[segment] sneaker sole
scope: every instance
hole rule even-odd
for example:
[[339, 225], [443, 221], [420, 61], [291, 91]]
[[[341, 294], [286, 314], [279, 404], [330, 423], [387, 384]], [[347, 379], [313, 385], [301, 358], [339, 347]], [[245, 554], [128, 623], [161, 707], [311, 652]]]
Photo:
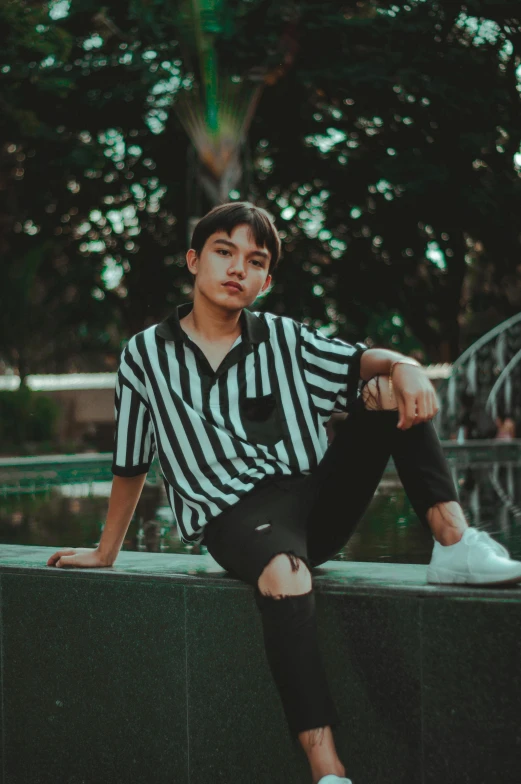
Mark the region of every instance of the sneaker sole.
[[432, 584], [472, 584], [487, 585], [512, 584], [521, 582], [521, 574], [510, 578], [490, 579], [473, 579], [468, 575], [459, 574], [442, 568], [437, 568], [428, 572], [427, 579], [427, 583]]

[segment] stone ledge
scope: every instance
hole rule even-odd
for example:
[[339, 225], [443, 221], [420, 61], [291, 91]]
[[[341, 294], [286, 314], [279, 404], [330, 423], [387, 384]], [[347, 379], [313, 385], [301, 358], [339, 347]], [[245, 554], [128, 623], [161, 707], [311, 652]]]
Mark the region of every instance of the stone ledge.
[[[254, 602], [253, 589], [222, 570], [209, 556], [121, 552], [114, 567], [102, 569], [54, 569], [45, 563], [56, 547], [0, 546], [0, 784], [209, 784], [309, 784], [311, 779], [301, 746], [289, 736], [278, 694], [266, 660], [261, 619]], [[520, 589], [425, 585], [426, 565], [330, 561], [314, 570], [319, 638], [324, 664], [342, 722], [334, 731], [337, 750], [354, 784], [518, 784], [521, 765], [521, 733], [518, 726], [521, 691]]]
[[[252, 591], [251, 587], [223, 570], [210, 555], [197, 555], [120, 551], [115, 565], [98, 569], [82, 568], [56, 568], [47, 566], [47, 560], [59, 547], [51, 547], [12, 545], [1, 545], [0, 550], [0, 573], [22, 573], [27, 570], [39, 574], [43, 572], [58, 575], [72, 574], [76, 577], [91, 579], [104, 579], [109, 576], [117, 578], [137, 576], [169, 581], [175, 584], [227, 587]], [[343, 561], [331, 560], [312, 570], [314, 587], [317, 594], [337, 593], [369, 595], [398, 595], [403, 594], [421, 597], [439, 597], [513, 600], [521, 602], [521, 584], [499, 586], [447, 585], [431, 585], [426, 582], [427, 565], [394, 563]]]

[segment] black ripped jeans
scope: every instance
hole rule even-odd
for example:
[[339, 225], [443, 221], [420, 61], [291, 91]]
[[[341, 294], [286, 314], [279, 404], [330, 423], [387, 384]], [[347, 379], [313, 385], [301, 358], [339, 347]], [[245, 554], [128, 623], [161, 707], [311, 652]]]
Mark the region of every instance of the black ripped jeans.
[[234, 576], [255, 587], [255, 600], [261, 614], [267, 660], [280, 696], [291, 735], [296, 738], [300, 732], [327, 725], [334, 726], [341, 724], [328, 684], [318, 644], [314, 591], [304, 594], [277, 598], [261, 594], [257, 584], [262, 571], [275, 555], [287, 552], [294, 571], [299, 568], [298, 557], [311, 569], [333, 558], [344, 547], [371, 501], [391, 455], [406, 493], [422, 524], [428, 527], [426, 512], [437, 503], [460, 500], [432, 422], [420, 423], [404, 431], [397, 429], [398, 415], [397, 411], [368, 411], [359, 397], [354, 409], [340, 425], [321, 462], [310, 474], [276, 479], [270, 477], [262, 481], [235, 505], [206, 524], [203, 543], [216, 561]]

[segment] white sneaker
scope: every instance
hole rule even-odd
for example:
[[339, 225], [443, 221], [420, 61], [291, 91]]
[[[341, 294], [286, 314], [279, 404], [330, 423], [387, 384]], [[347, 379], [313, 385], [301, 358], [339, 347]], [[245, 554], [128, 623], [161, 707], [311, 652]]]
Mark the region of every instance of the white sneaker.
[[352, 781], [349, 779], [337, 776], [333, 774], [328, 774], [319, 780], [318, 784], [352, 784]]
[[427, 583], [448, 584], [464, 583], [488, 585], [521, 582], [521, 561], [512, 560], [507, 549], [496, 541], [487, 533], [474, 527], [467, 527], [460, 541], [450, 546], [444, 546], [435, 540], [432, 556], [427, 571]]

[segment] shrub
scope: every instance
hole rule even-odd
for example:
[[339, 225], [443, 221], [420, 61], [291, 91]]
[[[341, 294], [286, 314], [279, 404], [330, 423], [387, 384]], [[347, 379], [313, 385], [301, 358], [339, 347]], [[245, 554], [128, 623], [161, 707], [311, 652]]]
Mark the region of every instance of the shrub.
[[22, 445], [26, 442], [40, 442], [53, 440], [56, 433], [56, 426], [60, 411], [59, 404], [50, 397], [35, 393], [25, 385], [21, 385], [16, 391], [0, 390], [0, 443], [5, 444]]

